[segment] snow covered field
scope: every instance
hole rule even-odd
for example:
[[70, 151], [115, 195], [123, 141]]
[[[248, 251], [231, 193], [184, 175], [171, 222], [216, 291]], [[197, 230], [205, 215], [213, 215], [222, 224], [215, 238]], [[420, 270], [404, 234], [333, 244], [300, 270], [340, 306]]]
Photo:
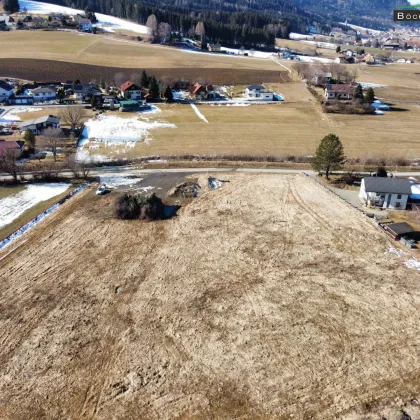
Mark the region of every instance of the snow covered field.
[[[381, 34], [381, 32], [380, 30], [376, 30], [359, 26], [347, 23], [347, 25], [347, 26], [352, 28], [353, 29], [357, 31], [368, 31], [373, 35], [377, 35]], [[346, 25], [346, 23], [342, 22], [339, 24]]]
[[39, 203], [50, 199], [65, 192], [70, 186], [70, 184], [62, 183], [55, 184], [34, 184], [28, 185], [24, 191], [18, 193], [0, 200], [0, 228], [9, 224], [20, 216], [26, 211]]
[[[109, 32], [113, 32], [116, 30], [127, 30], [141, 34], [148, 34], [149, 30], [146, 26], [115, 17], [98, 13], [95, 13], [98, 23], [93, 25]], [[60, 13], [70, 15], [84, 14], [84, 11], [67, 7], [52, 4], [29, 0], [20, 0], [19, 2], [21, 11], [26, 10], [31, 13], [45, 14], [50, 13]]]
[[[176, 125], [160, 121], [151, 121], [147, 118], [140, 119], [137, 117], [127, 118], [123, 118], [113, 115], [108, 116], [104, 115], [99, 115], [98, 117], [87, 121], [82, 134], [82, 138], [78, 145], [77, 159], [80, 160], [109, 160], [109, 157], [101, 156], [90, 156], [89, 149], [97, 149], [101, 146], [109, 147], [112, 146], [123, 146], [124, 148], [135, 147], [137, 142], [146, 142], [151, 140], [149, 131], [160, 128], [176, 128]], [[151, 111], [153, 113], [161, 111], [156, 106], [156, 109]]]
[[289, 34], [289, 38], [292, 40], [310, 40], [314, 39], [314, 37], [310, 35], [301, 34], [292, 32]]
[[1, 115], [0, 118], [0, 123], [10, 123], [20, 121], [22, 120], [17, 116], [17, 114], [22, 113], [26, 113], [40, 111], [42, 110], [42, 108], [34, 107], [17, 107], [19, 108], [15, 108], [9, 109], [11, 110], [6, 113]]

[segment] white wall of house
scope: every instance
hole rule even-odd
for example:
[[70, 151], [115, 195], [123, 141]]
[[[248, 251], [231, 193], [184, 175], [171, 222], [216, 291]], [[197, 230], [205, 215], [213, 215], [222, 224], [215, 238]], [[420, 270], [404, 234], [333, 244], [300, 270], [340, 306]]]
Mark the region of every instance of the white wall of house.
[[34, 98], [35, 101], [51, 100], [56, 98], [56, 93], [52, 91], [50, 92], [36, 92], [34, 93], [30, 92], [30, 93]]
[[366, 192], [365, 189], [364, 180], [362, 180], [360, 189], [359, 193], [359, 197], [366, 206], [370, 200], [373, 206], [377, 206], [382, 208], [395, 209], [405, 210], [407, 205], [408, 198], [408, 194], [379, 193], [373, 192]]
[[[140, 99], [141, 99], [142, 93], [142, 91], [140, 90], [129, 90], [127, 91], [129, 94], [129, 99], [135, 100]], [[125, 97], [125, 92], [123, 91], [121, 91], [121, 96], [124, 97]]]
[[271, 92], [266, 92], [263, 90], [249, 90], [247, 87], [245, 90], [245, 98], [249, 100], [268, 101], [272, 101], [273, 99], [273, 93]]

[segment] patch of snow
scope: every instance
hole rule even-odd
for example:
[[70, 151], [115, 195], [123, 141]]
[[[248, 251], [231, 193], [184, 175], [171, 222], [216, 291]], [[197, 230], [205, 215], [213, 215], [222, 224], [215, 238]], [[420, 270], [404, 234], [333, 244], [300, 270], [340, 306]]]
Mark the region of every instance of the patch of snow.
[[404, 263], [404, 264], [407, 268], [414, 269], [418, 271], [420, 271], [420, 261], [414, 258], [412, 258]]
[[209, 123], [205, 116], [200, 112], [195, 104], [191, 104], [191, 106], [199, 118], [208, 124], [209, 124]]
[[[93, 26], [101, 28], [108, 32], [115, 32], [115, 30], [126, 30], [141, 34], [149, 34], [150, 30], [145, 26], [116, 17], [97, 13], [95, 13], [98, 22], [93, 25]], [[73, 15], [82, 14], [86, 13], [82, 10], [52, 4], [29, 0], [20, 0], [19, 3], [21, 12], [26, 7], [27, 12], [40, 14], [59, 13], [66, 15]]]
[[[135, 147], [136, 143], [143, 141], [146, 143], [150, 140], [149, 136], [149, 132], [154, 129], [161, 128], [176, 128], [176, 125], [159, 121], [155, 121], [141, 120], [136, 117], [130, 118], [123, 118], [113, 115], [108, 116], [102, 114], [95, 118], [88, 120], [85, 124], [81, 139], [78, 144], [78, 148], [76, 158], [79, 161], [91, 161], [96, 162], [113, 160], [110, 157], [96, 154], [90, 155], [87, 149], [98, 148], [100, 144], [106, 147], [113, 146]], [[158, 107], [150, 112], [160, 112]]]
[[143, 141], [148, 134], [149, 130], [160, 128], [177, 128], [174, 124], [156, 121], [152, 122], [141, 121], [137, 117], [129, 118], [123, 118], [113, 115], [109, 116], [103, 115], [99, 115], [97, 118], [88, 120], [85, 124], [82, 135], [82, 139], [78, 146], [82, 146], [88, 143], [87, 140], [92, 140], [108, 145], [121, 144], [131, 142]]
[[353, 29], [360, 32], [361, 31], [368, 31], [373, 35], [377, 35], [381, 34], [381, 31], [363, 27], [351, 24], [347, 24], [343, 22], [339, 22], [340, 24], [345, 25], [352, 28]]
[[255, 51], [246, 50], [242, 51], [239, 49], [221, 47], [221, 50], [232, 54], [239, 55], [243, 55], [244, 53], [248, 54], [249, 57], [264, 58], [270, 58], [276, 53], [270, 52], [265, 52], [259, 51], [253, 50]]
[[143, 178], [131, 178], [126, 176], [120, 175], [107, 174], [106, 176], [100, 176], [100, 181], [103, 183], [113, 186], [121, 186], [132, 185], [137, 183], [143, 180]]
[[358, 82], [362, 87], [363, 88], [365, 89], [370, 87], [375, 88], [380, 88], [387, 87], [387, 85], [373, 83], [363, 82]]
[[314, 39], [314, 36], [297, 33], [292, 32], [289, 34], [289, 38], [292, 40], [309, 40]]
[[68, 194], [65, 198], [48, 209], [33, 219], [25, 225], [0, 242], [0, 249], [2, 249], [9, 245], [12, 242], [20, 237], [26, 232], [36, 225], [41, 221], [60, 207], [63, 203], [71, 198], [75, 195], [84, 190], [89, 184], [83, 184]]
[[21, 121], [21, 119], [15, 114], [24, 113], [28, 113], [32, 112], [41, 111], [42, 109], [43, 108], [35, 107], [16, 107], [18, 108], [13, 108], [11, 109], [5, 114], [0, 118], [0, 123], [9, 123]]
[[314, 62], [329, 63], [327, 64], [335, 63], [335, 60], [330, 59], [321, 57], [303, 56], [297, 55], [300, 61], [305, 62], [313, 63]]
[[33, 184], [29, 185], [22, 191], [16, 194], [7, 197], [0, 200], [0, 228], [9, 224], [19, 217], [26, 211], [39, 203], [50, 199], [61, 194], [69, 188], [71, 184], [61, 183], [57, 183], [55, 184]]

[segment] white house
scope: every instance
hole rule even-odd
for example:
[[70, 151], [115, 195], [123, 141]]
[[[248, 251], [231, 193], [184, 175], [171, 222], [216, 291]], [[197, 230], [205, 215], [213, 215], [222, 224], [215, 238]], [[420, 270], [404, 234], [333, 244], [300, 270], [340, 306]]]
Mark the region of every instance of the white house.
[[142, 95], [143, 93], [141, 87], [130, 81], [126, 81], [120, 88], [121, 96], [124, 98], [135, 100], [140, 100], [142, 99]]
[[400, 178], [370, 177], [367, 177], [362, 179], [359, 195], [359, 197], [365, 205], [369, 206], [393, 209], [399, 209], [404, 210], [406, 208], [408, 197], [411, 193], [411, 187], [408, 179]]
[[3, 80], [0, 80], [0, 101], [5, 100], [11, 96], [12, 96], [14, 92], [14, 88], [10, 84]]
[[34, 97], [34, 101], [39, 101], [52, 100], [56, 98], [56, 88], [48, 86], [42, 86], [44, 87], [40, 87], [32, 89], [28, 89], [28, 94]]
[[252, 84], [254, 85], [249, 85], [245, 90], [245, 99], [249, 100], [264, 101], [273, 101], [273, 93], [271, 92], [266, 91], [264, 87], [260, 85]]
[[29, 130], [31, 130], [34, 134], [39, 135], [45, 129], [51, 127], [56, 128], [60, 128], [60, 117], [52, 115], [41, 117], [19, 123], [18, 126], [19, 130], [22, 132]]

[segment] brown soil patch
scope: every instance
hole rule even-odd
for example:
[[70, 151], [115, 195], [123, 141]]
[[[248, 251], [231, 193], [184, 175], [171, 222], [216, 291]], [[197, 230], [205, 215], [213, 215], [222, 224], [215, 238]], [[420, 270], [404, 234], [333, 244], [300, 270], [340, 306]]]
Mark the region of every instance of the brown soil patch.
[[[48, 60], [26, 59], [6, 59], [0, 59], [0, 75], [4, 77], [12, 77], [30, 80], [35, 80], [39, 82], [46, 81], [62, 81], [79, 79], [84, 82], [88, 82], [94, 79], [98, 81], [102, 78], [105, 80], [113, 80], [117, 73], [125, 73], [128, 79], [135, 74], [141, 74], [144, 68], [122, 68], [91, 65]], [[291, 81], [287, 71], [262, 70], [226, 68], [192, 68], [153, 68], [147, 69], [148, 74], [153, 75], [159, 78], [182, 79], [195, 81], [201, 78], [216, 84], [237, 84], [262, 83], [283, 83]]]

